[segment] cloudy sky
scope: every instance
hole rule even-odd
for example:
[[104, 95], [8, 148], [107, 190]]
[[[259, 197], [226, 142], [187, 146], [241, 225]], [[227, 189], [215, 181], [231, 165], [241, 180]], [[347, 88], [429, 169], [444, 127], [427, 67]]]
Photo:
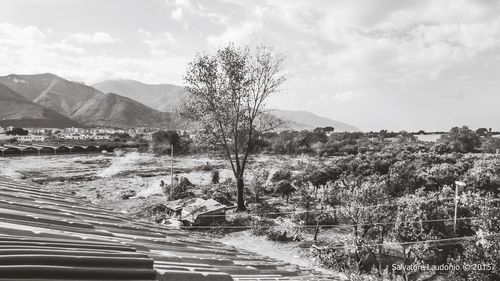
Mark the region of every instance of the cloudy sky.
[[181, 85], [187, 62], [198, 52], [210, 52], [230, 42], [242, 45], [260, 43], [272, 46], [287, 57], [285, 68], [291, 75], [282, 93], [271, 101], [270, 107], [297, 110], [305, 110], [354, 125], [363, 130], [378, 130], [385, 128], [392, 130], [446, 130], [455, 125], [468, 125], [472, 127], [491, 127], [500, 131], [500, 0], [306, 0], [301, 1], [279, 0], [199, 0], [2, 0], [0, 12], [0, 75], [51, 72], [72, 80], [93, 83], [108, 79], [125, 78], [151, 83], [169, 83]]

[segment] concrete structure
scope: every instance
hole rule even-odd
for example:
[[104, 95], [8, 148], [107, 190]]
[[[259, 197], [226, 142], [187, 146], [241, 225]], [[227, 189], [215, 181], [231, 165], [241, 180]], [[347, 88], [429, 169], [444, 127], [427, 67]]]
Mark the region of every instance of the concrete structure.
[[6, 144], [0, 147], [0, 156], [6, 156], [37, 155], [60, 154], [70, 154], [93, 153], [97, 153], [103, 150], [107, 149], [94, 146], [66, 146], [34, 145], [12, 144]]
[[46, 187], [0, 180], [0, 254], [0, 280], [18, 281], [35, 280], [71, 280], [75, 281], [108, 280], [208, 281], [297, 281], [301, 280], [316, 281], [330, 281], [339, 279], [321, 274], [310, 269], [305, 269], [246, 251], [241, 251], [194, 232], [172, 229], [159, 225], [138, 221], [133, 218], [97, 206], [68, 192], [56, 191], [46, 191]]

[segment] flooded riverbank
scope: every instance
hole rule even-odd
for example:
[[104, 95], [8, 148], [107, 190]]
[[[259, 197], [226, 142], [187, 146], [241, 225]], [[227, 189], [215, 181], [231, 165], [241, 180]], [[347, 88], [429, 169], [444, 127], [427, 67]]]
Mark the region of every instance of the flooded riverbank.
[[[169, 183], [171, 176], [170, 172], [171, 160], [170, 156], [157, 156], [147, 153], [130, 152], [126, 153], [116, 153], [77, 155], [53, 155], [0, 158], [0, 176], [18, 181], [30, 181], [42, 184], [49, 190], [63, 190], [72, 192], [77, 196], [84, 197], [93, 203], [125, 213], [137, 212], [145, 205], [166, 200], [160, 185], [161, 181]], [[177, 177], [186, 177], [195, 185], [210, 184], [212, 169], [218, 169], [221, 181], [231, 179], [233, 175], [227, 160], [223, 158], [206, 155], [175, 156], [173, 162], [174, 172]], [[252, 167], [268, 167], [271, 173], [283, 165], [294, 165], [310, 159], [298, 157], [293, 158], [277, 156], [260, 155], [252, 159], [247, 174], [247, 179], [251, 177]], [[127, 196], [132, 195], [128, 200], [123, 200], [123, 196]]]
[[332, 271], [319, 267], [314, 259], [307, 257], [306, 256], [304, 251], [308, 251], [308, 249], [299, 248], [299, 243], [270, 241], [263, 236], [256, 236], [251, 233], [251, 231], [244, 231], [240, 232], [236, 232], [227, 234], [217, 240], [223, 243], [229, 245], [264, 256], [299, 266], [302, 268], [313, 269], [320, 272], [334, 276], [337, 275]]

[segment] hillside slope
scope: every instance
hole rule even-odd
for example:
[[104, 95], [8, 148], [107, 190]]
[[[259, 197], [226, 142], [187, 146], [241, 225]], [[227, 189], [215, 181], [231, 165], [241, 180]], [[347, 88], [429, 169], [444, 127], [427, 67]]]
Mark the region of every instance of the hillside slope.
[[46, 73], [45, 74], [25, 75], [19, 75], [13, 74], [6, 76], [0, 77], [0, 82], [30, 100], [49, 109], [51, 109], [69, 117], [88, 100], [95, 96], [102, 95], [102, 93], [91, 87], [80, 83], [69, 81], [54, 74]]
[[112, 92], [135, 100], [157, 110], [165, 112], [173, 112], [180, 104], [185, 95], [183, 87], [169, 84], [147, 84], [133, 80], [122, 79], [120, 80], [109, 80], [94, 84], [93, 87], [104, 93]]
[[74, 119], [87, 124], [104, 125], [118, 127], [126, 127], [149, 126], [161, 127], [170, 125], [170, 114], [168, 113], [160, 112], [131, 99], [112, 93], [96, 96], [92, 98], [85, 103], [76, 111], [71, 115]]
[[27, 99], [1, 83], [0, 85], [0, 126], [7, 126], [40, 127], [66, 127], [79, 126], [79, 124], [64, 116], [52, 110], [43, 107]]

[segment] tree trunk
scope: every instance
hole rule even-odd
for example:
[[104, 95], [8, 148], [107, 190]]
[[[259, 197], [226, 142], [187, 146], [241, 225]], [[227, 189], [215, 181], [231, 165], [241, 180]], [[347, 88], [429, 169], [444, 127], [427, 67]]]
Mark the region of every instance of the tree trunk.
[[319, 226], [319, 222], [320, 218], [316, 219], [318, 220], [316, 226], [314, 236], [314, 241], [317, 241], [317, 237], [319, 233], [320, 228]]
[[246, 208], [244, 198], [244, 183], [243, 178], [239, 178], [238, 180], [237, 178], [237, 211], [239, 212], [246, 211]]
[[310, 203], [308, 200], [306, 203], [306, 216], [305, 221], [307, 226], [309, 223], [309, 213]]

